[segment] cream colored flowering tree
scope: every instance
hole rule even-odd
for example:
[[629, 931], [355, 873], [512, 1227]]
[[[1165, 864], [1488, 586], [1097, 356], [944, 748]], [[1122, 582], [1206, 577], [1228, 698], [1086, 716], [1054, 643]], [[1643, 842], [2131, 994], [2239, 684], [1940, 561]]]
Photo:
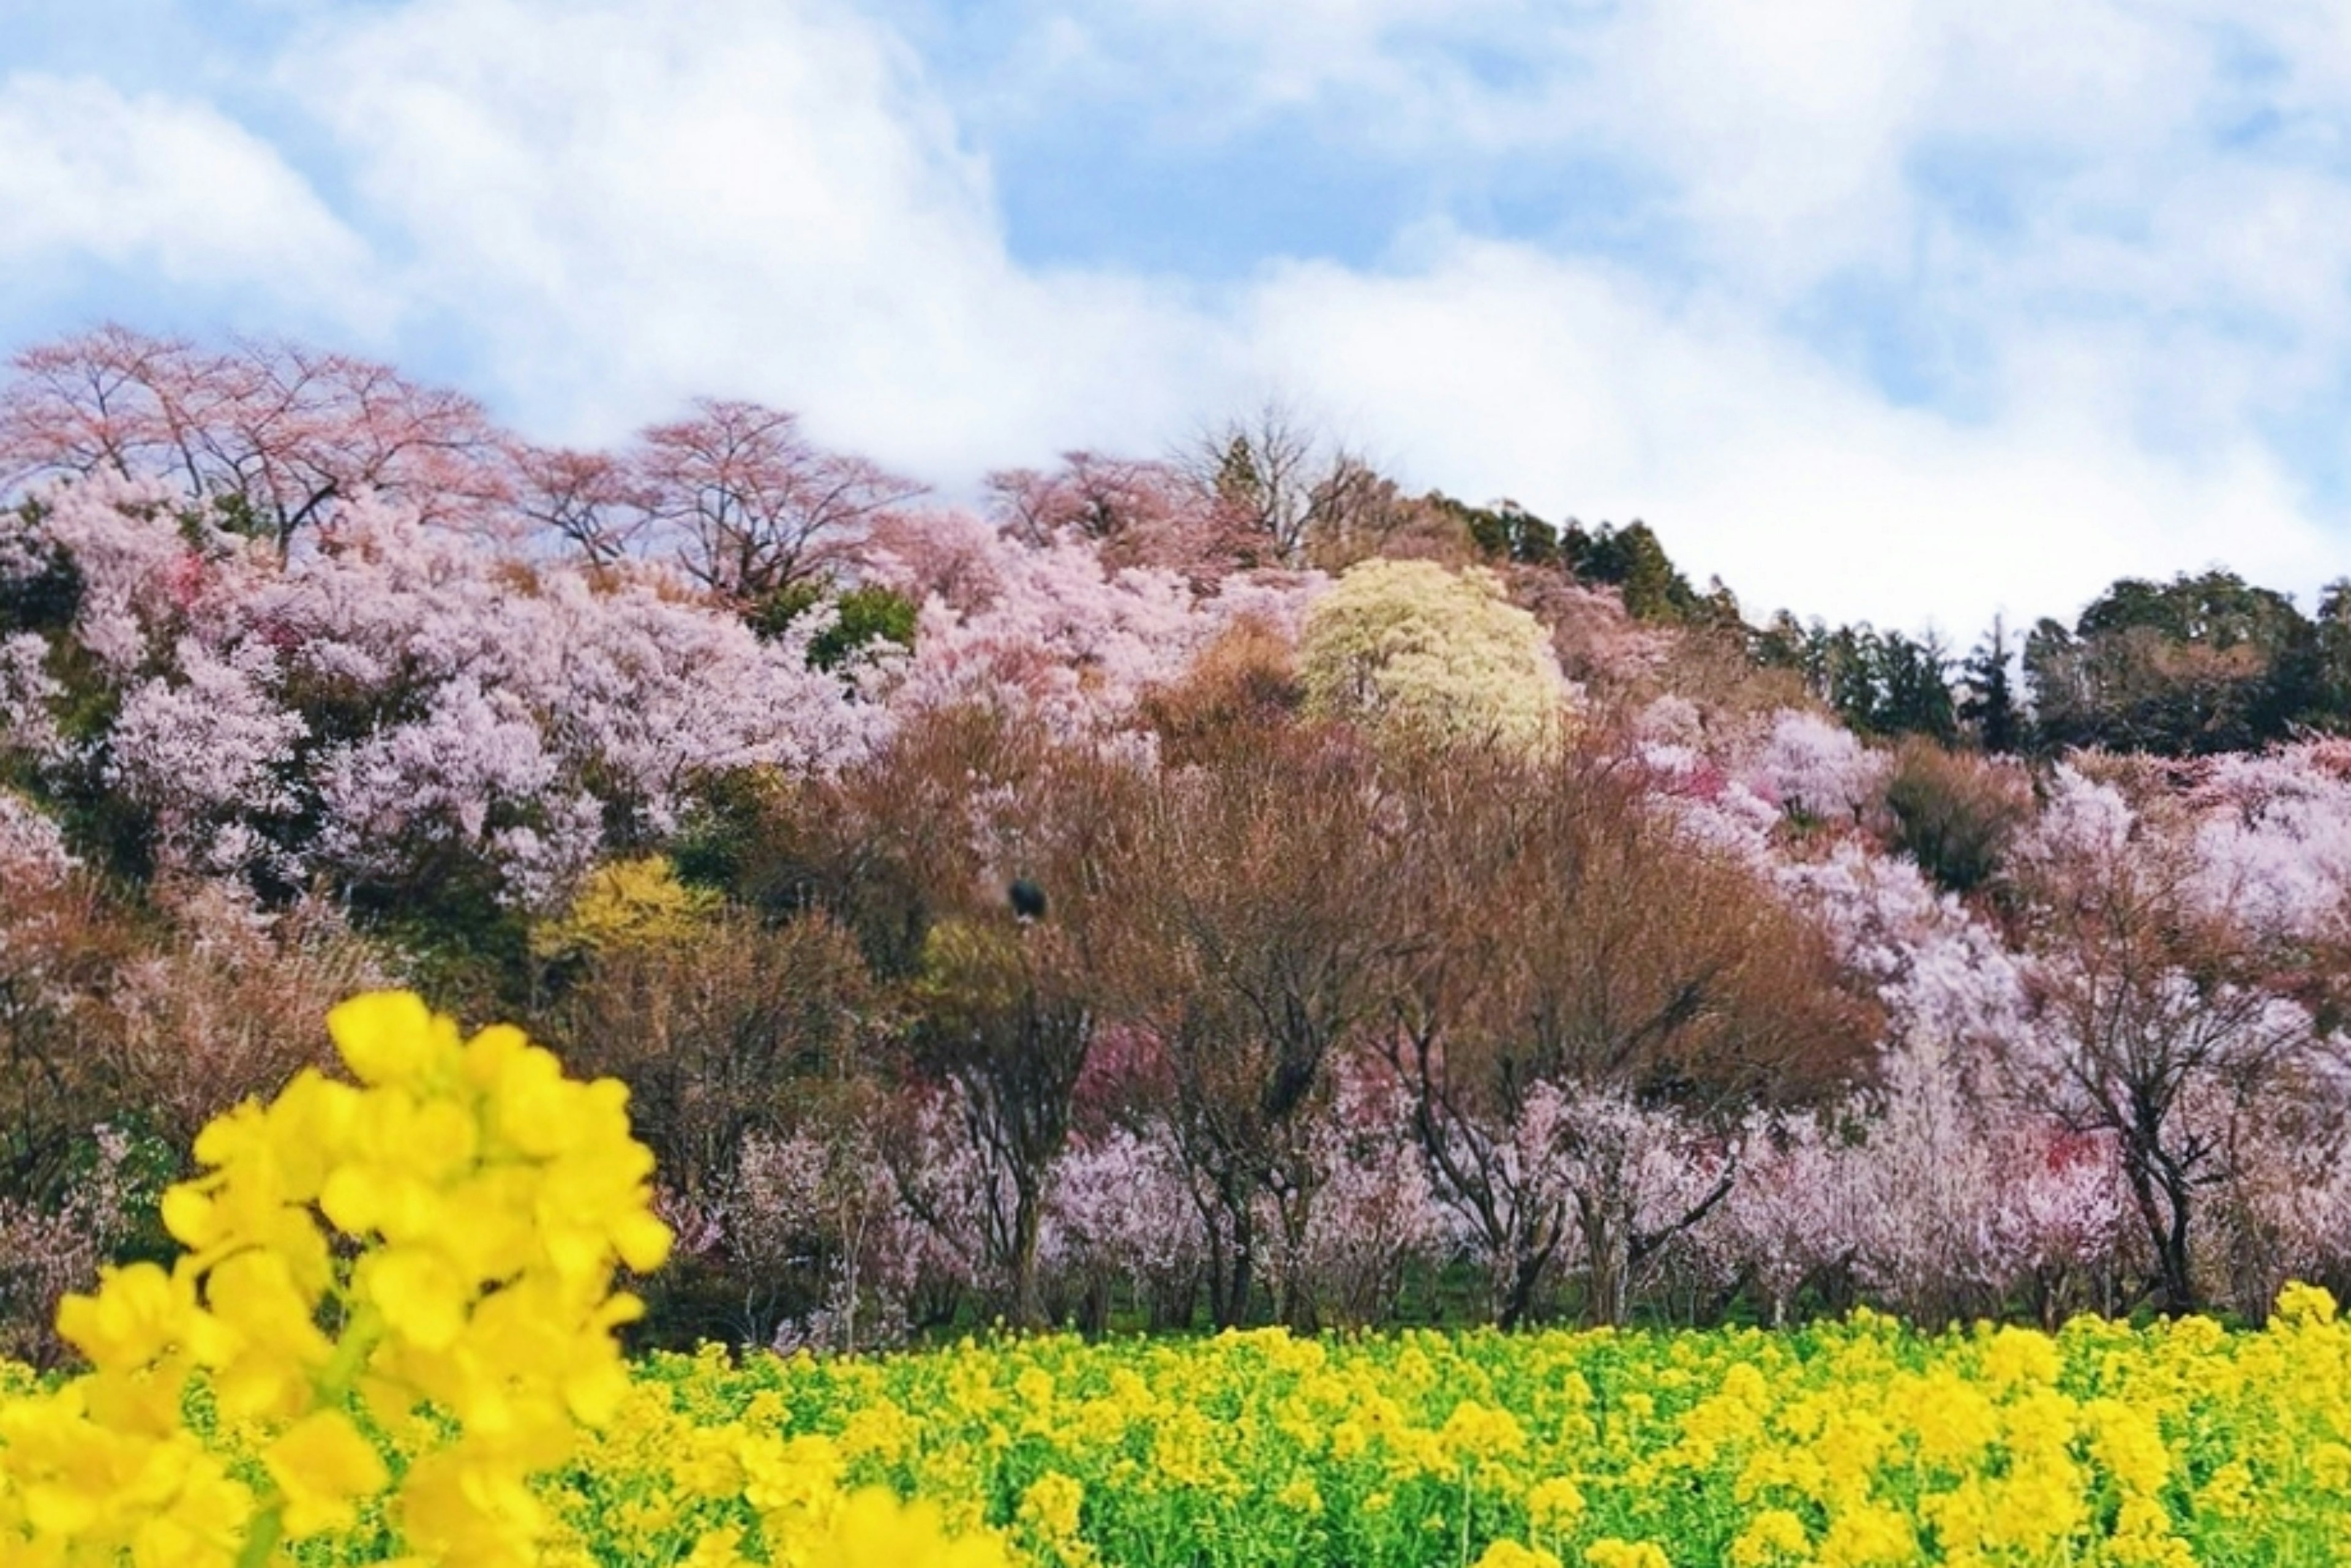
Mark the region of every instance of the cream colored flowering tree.
[[1432, 561], [1369, 559], [1353, 568], [1309, 610], [1301, 642], [1301, 675], [1310, 713], [1362, 723], [1384, 734], [1423, 740], [1499, 743], [1512, 749], [1540, 750], [1557, 738], [1566, 719], [1571, 693], [1542, 627], [1532, 615], [1509, 602], [1497, 578], [1482, 569], [1453, 572]]

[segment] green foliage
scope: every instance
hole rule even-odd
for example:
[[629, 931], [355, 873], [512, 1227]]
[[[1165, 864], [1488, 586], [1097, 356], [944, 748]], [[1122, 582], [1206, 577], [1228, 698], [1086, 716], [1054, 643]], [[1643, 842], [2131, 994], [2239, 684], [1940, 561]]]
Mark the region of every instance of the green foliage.
[[250, 497], [240, 491], [228, 491], [213, 497], [213, 508], [216, 525], [226, 532], [244, 538], [277, 542], [280, 529], [275, 522], [263, 515]]
[[831, 603], [836, 611], [835, 621], [810, 641], [809, 662], [812, 667], [830, 672], [840, 670], [860, 656], [885, 645], [912, 648], [918, 612], [914, 602], [885, 587], [871, 584], [836, 592], [820, 583], [802, 580], [769, 593], [748, 611], [745, 619], [758, 635], [772, 642], [800, 617], [821, 604]]
[[1267, 477], [1261, 473], [1248, 435], [1243, 433], [1235, 433], [1227, 444], [1214, 478], [1214, 488], [1218, 497], [1232, 504], [1241, 506], [1254, 505], [1259, 500], [1267, 486]]
[[525, 1014], [533, 998], [535, 966], [529, 947], [530, 925], [527, 915], [502, 903], [496, 877], [469, 858], [454, 855], [439, 862], [446, 870], [428, 893], [423, 883], [363, 885], [351, 890], [350, 905], [354, 925], [390, 946], [402, 956], [404, 975], [423, 992], [457, 1011], [478, 1016]]
[[2082, 612], [2074, 631], [2085, 639], [2135, 629], [2150, 629], [2170, 641], [2204, 644], [2220, 651], [2244, 643], [2264, 648], [2281, 647], [2305, 623], [2289, 598], [2273, 591], [2250, 586], [2233, 573], [2216, 569], [2194, 577], [2184, 573], [2166, 586], [2134, 579], [2120, 579]]
[[1618, 587], [1627, 613], [1645, 621], [1683, 622], [1695, 618], [1705, 602], [1674, 564], [1651, 528], [1638, 520], [1620, 529], [1604, 523], [1588, 532], [1571, 519], [1560, 538], [1560, 559], [1578, 579]]
[[770, 768], [745, 768], [714, 774], [698, 780], [669, 855], [679, 880], [691, 886], [710, 889], [770, 920], [789, 919], [812, 907], [818, 893], [818, 847], [805, 830], [801, 800], [789, 783]]
[[154, 873], [156, 823], [152, 813], [116, 789], [107, 776], [104, 737], [113, 726], [122, 702], [122, 690], [103, 678], [97, 664], [69, 635], [54, 641], [47, 668], [63, 688], [62, 697], [51, 706], [51, 716], [68, 748], [64, 761], [40, 769], [40, 778], [25, 777], [27, 792], [57, 820], [69, 848], [90, 866], [110, 877], [133, 886], [148, 883]]
[[2084, 611], [2072, 629], [2043, 619], [2025, 639], [2024, 665], [2032, 685], [2041, 740], [2050, 747], [2085, 746], [2179, 756], [2251, 749], [2284, 737], [2297, 724], [2339, 725], [2341, 716], [2325, 712], [2324, 639], [2284, 594], [2248, 585], [2233, 573], [2217, 570], [2159, 585], [2135, 579], [2119, 580]]
[[57, 549], [43, 550], [36, 570], [14, 576], [0, 576], [0, 635], [25, 632], [54, 634], [70, 628], [78, 612], [85, 585], [82, 573], [70, 557]]
[[1917, 642], [1898, 632], [1880, 632], [1864, 622], [1831, 628], [1817, 619], [1807, 628], [1783, 611], [1751, 641], [1752, 654], [1758, 664], [1793, 671], [1802, 678], [1808, 694], [1830, 706], [1846, 727], [1865, 735], [1889, 737], [1919, 734], [1949, 745], [1958, 737], [1958, 713], [1947, 674], [1950, 660], [1934, 637]]
[[131, 886], [143, 886], [153, 879], [156, 862], [156, 824], [152, 814], [105, 785], [85, 768], [45, 794], [33, 793], [57, 820], [68, 845], [77, 856], [105, 876]]
[[1995, 754], [2011, 754], [2021, 749], [2026, 740], [2026, 722], [2010, 671], [2010, 643], [2004, 621], [1999, 618], [1960, 666], [1965, 693], [1959, 705], [1958, 715], [1982, 750]]
[[1559, 568], [1581, 581], [1615, 587], [1628, 613], [1640, 620], [1680, 623], [1737, 622], [1737, 600], [1718, 583], [1711, 593], [1700, 595], [1671, 559], [1653, 529], [1637, 520], [1621, 528], [1604, 523], [1589, 530], [1573, 518], [1556, 527], [1506, 498], [1480, 508], [1433, 492], [1426, 502], [1462, 527], [1472, 543], [1488, 560], [1530, 566]]
[[1437, 510], [1458, 523], [1482, 555], [1490, 560], [1533, 566], [1560, 566], [1560, 530], [1511, 500], [1498, 501], [1489, 507], [1476, 507], [1435, 492], [1426, 498]]
[[2304, 717], [2313, 727], [2340, 733], [2351, 729], [2351, 579], [2338, 579], [2325, 586], [2313, 624]]

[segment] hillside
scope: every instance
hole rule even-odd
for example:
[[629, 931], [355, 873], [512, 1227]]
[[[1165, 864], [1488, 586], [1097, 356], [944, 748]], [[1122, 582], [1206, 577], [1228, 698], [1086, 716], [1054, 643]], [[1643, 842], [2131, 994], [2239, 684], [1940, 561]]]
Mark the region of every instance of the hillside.
[[0, 401], [0, 1322], [36, 1354], [57, 1294], [159, 1243], [136, 1217], [208, 1117], [323, 1057], [327, 1006], [369, 983], [411, 982], [460, 1014], [515, 1018], [578, 1067], [622, 1078], [683, 1246], [653, 1301], [656, 1336], [864, 1345], [977, 1316], [1023, 1323], [1781, 1319], [1869, 1301], [1925, 1319], [2218, 1305], [2259, 1317], [2286, 1278], [2351, 1282], [2343, 993], [2351, 971], [2351, 593], [2331, 592], [2314, 617], [2222, 571], [2138, 583], [1955, 660], [1928, 636], [1746, 617], [1728, 589], [1693, 590], [1646, 526], [1553, 525], [1519, 507], [1415, 495], [1273, 411], [1165, 459], [1086, 455], [995, 476], [984, 508], [951, 507], [758, 405], [707, 400], [611, 453], [544, 450], [383, 365], [286, 346], [208, 350], [110, 329], [20, 355]]

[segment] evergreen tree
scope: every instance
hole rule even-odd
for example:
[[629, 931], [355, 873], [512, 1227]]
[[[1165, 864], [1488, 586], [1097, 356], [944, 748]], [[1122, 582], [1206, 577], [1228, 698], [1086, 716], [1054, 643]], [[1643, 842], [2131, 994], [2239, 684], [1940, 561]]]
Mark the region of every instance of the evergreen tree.
[[2256, 748], [2284, 737], [2319, 699], [2321, 637], [2284, 594], [2246, 584], [2233, 573], [2217, 570], [2161, 584], [2121, 579], [2085, 610], [2071, 632], [2055, 622], [2043, 620], [2025, 641], [2024, 666], [2032, 686], [2039, 739], [2051, 747], [2085, 745], [2184, 757]]
[[1604, 523], [1589, 532], [1571, 518], [1559, 540], [1559, 556], [1578, 579], [1617, 586], [1627, 612], [1640, 620], [1678, 622], [1688, 620], [1700, 602], [1698, 594], [1667, 555], [1654, 531], [1638, 519], [1620, 529]]
[[2010, 651], [2003, 616], [1996, 616], [1991, 628], [1960, 666], [1965, 693], [1958, 706], [1958, 717], [1966, 724], [1982, 750], [1997, 754], [2011, 754], [2022, 748], [2024, 739], [2024, 721], [2010, 670]]
[[1940, 641], [1932, 632], [1915, 642], [1898, 632], [1881, 634], [1876, 648], [1876, 706], [1868, 727], [1886, 736], [1923, 735], [1947, 745], [1957, 739], [1958, 728], [1954, 697], [1947, 674], [1951, 662]]

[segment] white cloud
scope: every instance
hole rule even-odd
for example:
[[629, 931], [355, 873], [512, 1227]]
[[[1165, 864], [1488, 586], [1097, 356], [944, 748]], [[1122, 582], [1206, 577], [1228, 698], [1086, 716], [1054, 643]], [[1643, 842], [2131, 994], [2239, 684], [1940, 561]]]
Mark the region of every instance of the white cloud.
[[541, 418], [574, 434], [610, 436], [691, 392], [744, 392], [806, 410], [819, 432], [934, 472], [1028, 456], [1040, 435], [1102, 441], [1164, 418], [1170, 388], [1190, 384], [1196, 341], [1154, 285], [1111, 277], [1028, 277], [1008, 261], [986, 164], [965, 148], [912, 60], [878, 29], [838, 7], [721, 0], [691, 7], [528, 0], [425, 0], [331, 26], [284, 73], [345, 149], [366, 204], [414, 249], [416, 296], [486, 331], [510, 391]]
[[1478, 501], [1507, 495], [1545, 515], [1652, 523], [1687, 570], [1723, 575], [1756, 613], [1776, 607], [1914, 627], [1931, 621], [1968, 640], [1997, 612], [2066, 614], [2121, 573], [2164, 576], [2220, 558], [2259, 581], [2307, 589], [2334, 572], [2335, 544], [2305, 517], [2274, 457], [2241, 434], [2193, 453], [2158, 453], [2138, 443], [2128, 426], [2128, 360], [2095, 339], [2051, 340], [2022, 361], [2017, 394], [1997, 419], [1976, 425], [1890, 405], [1719, 298], [1673, 302], [1624, 271], [1545, 258], [1523, 247], [1457, 241], [1416, 276], [1375, 278], [1318, 264], [1273, 278], [1252, 306], [1267, 350], [1381, 449], [1411, 453], [1416, 476]]
[[[2067, 612], [2120, 571], [2163, 574], [2222, 558], [2252, 576], [2305, 591], [2340, 570], [2339, 520], [2321, 521], [2294, 470], [2262, 438], [2265, 422], [2340, 402], [2351, 346], [2351, 26], [2336, 5], [2230, 6], [2210, 0], [2049, 6], [2035, 0], [1813, 0], [1795, 5], [1679, 0], [1544, 18], [1507, 3], [1438, 10], [1406, 0], [1341, 0], [1291, 6], [1064, 5], [1102, 55], [1165, 50], [1177, 77], [1224, 69], [1229, 120], [1373, 89], [1386, 95], [1365, 151], [1468, 172], [1483, 154], [1603, 156], [1646, 176], [1637, 224], [1672, 261], [1670, 290], [1566, 248], [1458, 240], [1439, 223], [1397, 248], [1387, 269], [1286, 266], [1247, 303], [1243, 331], [1275, 373], [1354, 408], [1367, 434], [1431, 483], [1591, 517], [1647, 516], [1673, 544], [1760, 601], [1885, 620], [1974, 622], [1995, 609]], [[1834, 292], [1855, 286], [1936, 340], [1966, 346], [1964, 413], [1914, 407], [1875, 384], [1865, 309]], [[2283, 152], [2227, 147], [2219, 132], [2262, 113], [2283, 118]], [[1476, 61], [1499, 33], [1519, 43], [1517, 74], [1488, 80]]]
[[329, 302], [365, 312], [367, 251], [275, 149], [204, 103], [156, 96], [127, 97], [103, 81], [20, 73], [0, 82], [0, 259], [27, 268], [94, 259], [119, 267], [146, 267], [171, 283], [199, 286], [266, 286], [304, 308]]
[[[1579, 52], [1589, 32], [1579, 7], [1546, 0], [1031, 0], [1005, 17], [1019, 41], [1003, 49], [989, 79], [963, 96], [988, 120], [1024, 126], [1049, 121], [1065, 100], [1119, 103], [1130, 135], [1181, 145], [1210, 144], [1276, 115], [1322, 110], [1359, 146], [1390, 152], [1425, 146], [1489, 150], [1557, 135], [1569, 93], [1583, 86]], [[1513, 79], [1508, 88], [1496, 84], [1497, 68]]]
[[[2264, 401], [2319, 385], [2346, 328], [2340, 294], [2351, 192], [2301, 169], [2223, 170], [2210, 156], [2167, 173], [2210, 83], [2209, 53], [2176, 24], [2105, 5], [2054, 14], [2018, 0], [1966, 7], [1848, 0], [1763, 11], [1721, 0], [1646, 6], [1596, 30], [1534, 30], [1542, 59], [1580, 49], [1586, 76], [1571, 115], [1539, 134], [1582, 135], [1671, 172], [1681, 216], [1718, 268], [1671, 297], [1616, 267], [1431, 230], [1402, 238], [1387, 270], [1282, 264], [1217, 298], [1116, 273], [1026, 273], [1008, 256], [987, 163], [966, 145], [935, 86], [887, 31], [841, 6], [421, 0], [394, 11], [332, 18], [286, 73], [348, 152], [363, 201], [413, 249], [415, 295], [479, 329], [522, 407], [569, 429], [610, 436], [693, 391], [744, 392], [807, 411], [820, 432], [950, 484], [1070, 444], [1148, 445], [1253, 385], [1289, 385], [1335, 409], [1416, 481], [1593, 517], [1646, 516], [1698, 571], [1719, 571], [1757, 603], [1904, 622], [2070, 607], [2117, 573], [2199, 565], [2219, 543], [2241, 569], [2307, 588], [2323, 574], [2324, 540], [2247, 422]], [[1238, 72], [1266, 103], [1374, 82], [1458, 101], [1468, 81], [1410, 52], [1415, 30], [1536, 25], [1515, 6], [1486, 6], [1464, 24], [1417, 0], [1043, 13], [1065, 68], [1095, 69], [1144, 38], [1192, 28], [1191, 66]], [[1986, 410], [1970, 421], [1894, 405], [1866, 380], [1789, 336], [1779, 312], [1842, 270], [1888, 267], [1988, 343]], [[1932, 141], [2033, 149], [2046, 170], [2011, 235], [1965, 233], [1915, 189], [1909, 157]], [[2229, 310], [2296, 322], [2320, 345], [2232, 337]], [[1560, 96], [1546, 66], [1478, 134], [1507, 135], [1514, 108]]]
[[[2217, 5], [1826, 0], [1782, 8], [1700, 0], [1576, 13], [1519, 0], [1034, 4], [1020, 13], [1027, 41], [990, 89], [949, 90], [893, 31], [848, 0], [412, 0], [394, 7], [317, 5], [277, 65], [275, 85], [324, 131], [349, 183], [339, 219], [269, 146], [201, 103], [125, 98], [101, 84], [16, 78], [0, 92], [0, 198], [28, 216], [0, 232], [0, 256], [78, 252], [193, 280], [266, 277], [291, 298], [394, 292], [412, 329], [460, 333], [496, 384], [476, 387], [537, 434], [608, 440], [698, 392], [750, 395], [804, 411], [819, 434], [953, 487], [1072, 444], [1144, 450], [1270, 385], [1298, 391], [1416, 482], [1594, 519], [1646, 517], [1696, 572], [1719, 571], [1750, 603], [1971, 632], [1995, 609], [2067, 612], [2121, 571], [2163, 574], [2222, 558], [2256, 579], [2306, 591], [2332, 572], [2330, 539], [2261, 425], [2335, 400], [2351, 344], [2351, 189], [2329, 165], [2351, 116], [2351, 41], [2325, 6], [2274, 15], [2290, 63], [2251, 87], [2229, 74]], [[1214, 139], [1262, 116], [1383, 109], [1362, 155], [1473, 185], [1494, 155], [1611, 159], [1656, 183], [1641, 215], [1675, 250], [1672, 281], [1558, 242], [1469, 237], [1436, 217], [1399, 235], [1378, 267], [1282, 260], [1216, 288], [1119, 270], [1024, 267], [1006, 242], [993, 171], [957, 114], [1010, 83], [1037, 99], [1030, 127], [1051, 125], [1053, 92], [1132, 105], [1134, 122]], [[1872, 381], [1865, 321], [1833, 296], [1854, 278], [1967, 354], [1965, 413], [1903, 405]], [[2287, 121], [2279, 153], [2232, 155], [2210, 133], [2249, 94]], [[1970, 179], [2000, 211], [1965, 211]], [[372, 265], [352, 227], [398, 263]]]

